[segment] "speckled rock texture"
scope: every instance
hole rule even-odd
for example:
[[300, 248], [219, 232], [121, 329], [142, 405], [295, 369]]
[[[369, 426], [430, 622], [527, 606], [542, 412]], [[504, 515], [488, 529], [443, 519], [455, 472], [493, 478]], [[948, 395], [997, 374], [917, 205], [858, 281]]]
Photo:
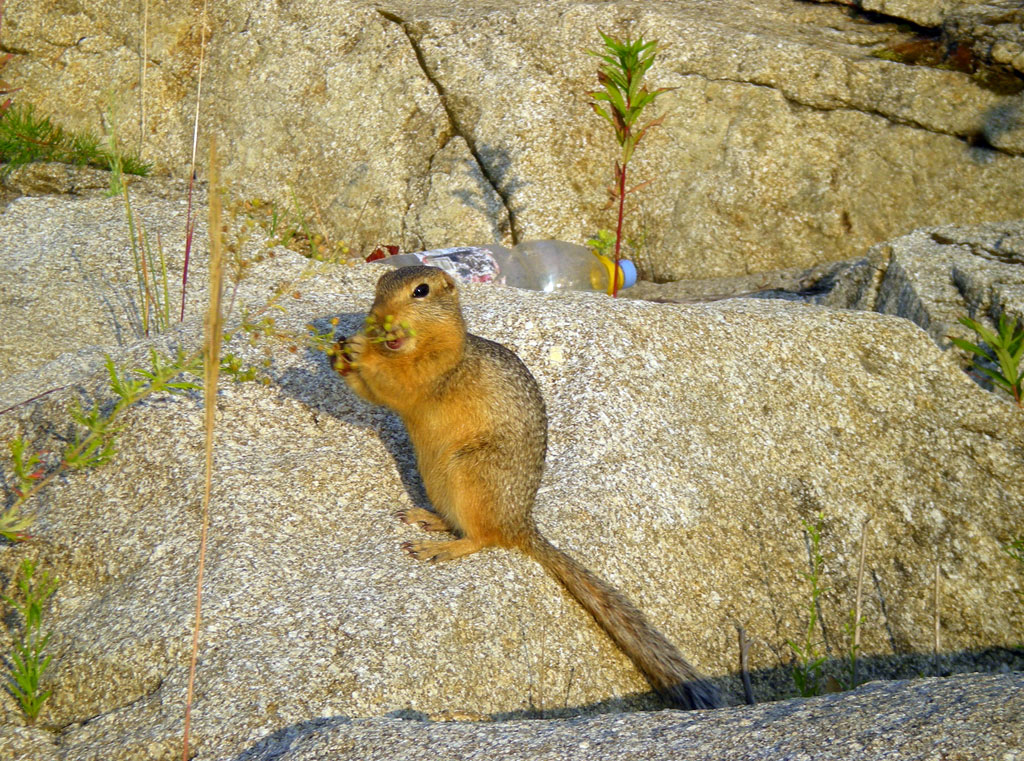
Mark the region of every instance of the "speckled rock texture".
[[979, 59], [1011, 67], [1019, 72], [1024, 72], [1024, 8], [1018, 0], [989, 0], [985, 2], [966, 4], [958, 8], [944, 19], [943, 30], [948, 38], [969, 46]]
[[[616, 300], [597, 294], [548, 295], [489, 286], [466, 286], [462, 295], [469, 327], [516, 350], [539, 381], [550, 415], [550, 450], [535, 517], [546, 536], [626, 593], [734, 703], [740, 702], [736, 624], [748, 633], [754, 693], [762, 701], [792, 694], [788, 640], [799, 639], [806, 625], [808, 549], [801, 522], [821, 519], [826, 593], [820, 599], [825, 673], [841, 679], [862, 528], [868, 531], [860, 678], [1020, 668], [1024, 577], [1001, 545], [1019, 533], [1024, 500], [1024, 429], [1018, 409], [974, 384], [917, 326], [899, 317], [757, 299], [687, 306]], [[213, 500], [194, 726], [199, 759], [270, 758], [258, 743], [324, 726], [327, 735], [309, 735], [309, 753], [336, 753], [347, 725], [386, 749], [408, 732], [478, 731], [379, 718], [572, 715], [661, 706], [628, 661], [536, 564], [515, 553], [488, 550], [447, 565], [420, 565], [399, 551], [418, 531], [393, 519], [395, 509], [425, 502], [407, 438], [394, 416], [360, 402], [330, 371], [323, 355], [300, 347], [306, 324], [354, 331], [369, 304], [377, 268], [316, 266], [282, 250], [243, 281], [250, 303], [287, 285], [274, 329], [284, 337], [250, 346], [240, 338], [229, 345], [242, 360], [265, 368], [268, 384], [223, 382], [219, 393]], [[199, 395], [151, 398], [126, 415], [115, 458], [99, 470], [67, 474], [34, 499], [33, 541], [0, 547], [0, 575], [8, 592], [17, 565], [30, 556], [62, 581], [46, 617], [53, 634], [53, 696], [39, 720], [57, 734], [25, 729], [11, 696], [0, 694], [0, 749], [38, 747], [41, 759], [125, 761], [179, 756], [199, 534], [203, 431]], [[33, 371], [64, 388], [0, 414], [0, 441], [20, 436], [51, 459], [72, 432], [71, 408], [109, 402], [105, 373], [65, 362], [65, 354]], [[908, 708], [882, 708], [857, 742], [892, 736], [891, 753], [903, 752], [889, 715], [916, 716], [928, 690], [961, 689], [910, 685], [759, 709], [783, 737], [799, 738], [801, 718], [820, 715], [839, 732], [837, 705], [864, 706], [892, 691]], [[594, 744], [618, 721], [637, 729], [651, 753], [667, 742], [685, 743], [698, 716], [657, 715], [593, 718]], [[118, 245], [122, 231], [107, 226], [93, 199], [27, 199], [7, 207], [30, 224], [93, 215]], [[197, 345], [196, 318], [166, 337], [104, 345], [121, 367], [144, 366], [150, 346]], [[979, 702], [1020, 700], [1017, 676], [959, 684]], [[944, 714], [945, 742], [969, 759], [978, 746]], [[25, 374], [4, 379], [5, 400], [26, 399], [38, 389]], [[152, 216], [169, 222], [181, 211], [178, 201], [142, 200]], [[540, 745], [574, 724], [530, 724]], [[939, 656], [933, 659], [935, 566], [939, 564]], [[941, 739], [930, 723], [916, 724], [920, 744]], [[39, 258], [67, 256], [59, 246], [39, 246]], [[0, 651], [8, 650], [12, 629], [0, 626]]]
[[942, 42], [951, 48], [957, 44], [968, 48], [979, 62], [1008, 67], [1019, 72], [1024, 72], [1024, 9], [1019, 0], [813, 0], [817, 2], [832, 2], [909, 21], [923, 28], [921, 32], [928, 37], [940, 32]]
[[[553, 1], [417, 0], [268, 3], [248, 0], [210, 5], [200, 133], [219, 135], [226, 177], [241, 195], [268, 198], [322, 220], [332, 234], [364, 253], [383, 242], [412, 250], [471, 243], [553, 238], [579, 242], [616, 222], [606, 194], [618, 148], [606, 123], [590, 110], [586, 93], [596, 87], [596, 60], [585, 51], [599, 44], [598, 28], [620, 35], [644, 30], [665, 45], [649, 77], [652, 85], [672, 88], [655, 106], [666, 122], [644, 139], [630, 166], [637, 183], [652, 181], [632, 197], [628, 237], [645, 239], [637, 262], [648, 280], [727, 277], [858, 257], [869, 246], [926, 225], [961, 224], [1024, 217], [1024, 126], [1021, 93], [992, 91], [966, 73], [883, 60], [874, 53], [913, 38], [915, 33], [839, 5], [783, 0], [667, 0], [658, 3]], [[2, 45], [16, 53], [3, 77], [22, 89], [15, 95], [77, 128], [116, 125], [123, 144], [138, 145], [159, 172], [188, 176], [201, 31], [197, 5], [181, 0], [148, 2], [148, 44], [144, 45], [140, 4], [7, 0]]]
[[984, 4], [974, 0], [854, 0], [857, 6], [866, 10], [898, 18], [905, 19], [923, 27], [939, 27], [951, 12], [967, 7]]
[[[737, 297], [774, 298], [832, 307], [872, 310], [908, 318], [928, 332], [940, 348], [951, 348], [950, 336], [976, 341], [978, 336], [958, 321], [964, 315], [995, 328], [1001, 315], [1011, 320], [1024, 320], [1024, 222], [1012, 221], [964, 227], [950, 226], [919, 229], [910, 234], [872, 247], [863, 257], [804, 270], [791, 270], [727, 278], [682, 281], [661, 284], [642, 282], [622, 292], [625, 297], [672, 303], [697, 303]], [[972, 358], [961, 352], [966, 365]]]

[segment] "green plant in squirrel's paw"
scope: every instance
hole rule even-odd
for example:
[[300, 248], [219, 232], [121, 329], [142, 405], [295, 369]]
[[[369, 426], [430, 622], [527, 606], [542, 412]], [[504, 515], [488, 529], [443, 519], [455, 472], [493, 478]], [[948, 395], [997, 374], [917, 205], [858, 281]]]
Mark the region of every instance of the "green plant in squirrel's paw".
[[330, 328], [322, 332], [318, 330], [314, 324], [309, 323], [305, 326], [308, 332], [306, 340], [306, 345], [313, 350], [326, 354], [329, 358], [335, 355], [337, 338], [336, 335], [336, 330], [339, 320], [336, 316], [329, 320]]
[[7, 660], [8, 677], [6, 689], [18, 702], [28, 722], [34, 723], [44, 703], [51, 696], [51, 690], [41, 690], [42, 679], [51, 661], [52, 655], [42, 655], [53, 632], [43, 633], [42, 621], [45, 603], [57, 588], [57, 582], [46, 573], [34, 580], [35, 570], [34, 562], [26, 559], [22, 564], [17, 584], [22, 598], [20, 602], [4, 595], [4, 601], [22, 615], [22, 630], [20, 636], [14, 641], [13, 648]]
[[1024, 322], [1011, 321], [1005, 314], [1000, 316], [997, 333], [990, 330], [980, 323], [967, 317], [958, 318], [960, 322], [975, 331], [988, 347], [983, 347], [959, 338], [951, 337], [951, 341], [959, 348], [975, 355], [973, 359], [974, 367], [993, 381], [993, 383], [1011, 395], [1018, 407], [1024, 408], [1024, 370], [1020, 364], [1024, 354]]
[[365, 332], [368, 339], [373, 343], [388, 343], [406, 338], [415, 336], [415, 332], [405, 321], [395, 325], [393, 315], [386, 315], [382, 324], [378, 324], [374, 315], [368, 315], [365, 321]]
[[802, 697], [808, 697], [821, 694], [821, 669], [826, 657], [819, 651], [820, 644], [816, 636], [816, 629], [819, 619], [819, 599], [825, 589], [821, 586], [823, 575], [823, 557], [820, 551], [821, 531], [823, 519], [820, 513], [815, 522], [802, 520], [809, 542], [811, 570], [800, 574], [810, 583], [810, 600], [808, 606], [808, 620], [803, 639], [800, 643], [790, 640], [786, 641], [796, 659], [793, 668], [794, 682]]
[[[657, 40], [644, 41], [642, 34], [633, 41], [628, 35], [623, 41], [600, 32], [605, 48], [601, 51], [586, 51], [603, 61], [598, 72], [598, 79], [602, 89], [588, 93], [593, 99], [591, 105], [595, 112], [612, 126], [621, 151], [614, 168], [614, 184], [609, 192], [612, 201], [618, 203], [618, 214], [615, 235], [614, 259], [617, 264], [621, 257], [626, 196], [644, 186], [648, 181], [627, 189], [627, 167], [638, 143], [650, 129], [661, 124], [664, 116], [652, 120], [643, 126], [637, 122], [645, 108], [653, 103], [657, 97], [673, 88], [649, 90], [644, 83], [644, 77], [654, 62], [658, 49]], [[612, 295], [617, 295], [617, 284], [613, 283]]]

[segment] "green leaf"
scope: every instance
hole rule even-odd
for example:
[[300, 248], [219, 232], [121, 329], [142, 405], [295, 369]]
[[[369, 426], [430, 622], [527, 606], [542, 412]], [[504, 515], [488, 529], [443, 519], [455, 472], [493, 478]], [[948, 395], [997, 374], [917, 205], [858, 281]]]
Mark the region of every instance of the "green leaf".
[[602, 117], [606, 119], [614, 125], [614, 122], [609, 114], [602, 108], [596, 103], [591, 103], [590, 105], [597, 114]]
[[992, 345], [1000, 342], [998, 336], [992, 332], [984, 325], [967, 317], [960, 317], [959, 321], [976, 332], [987, 344]]
[[973, 353], [990, 360], [992, 359], [982, 348], [964, 339], [954, 337], [950, 337], [951, 342], [959, 348], [965, 351]]
[[996, 385], [1011, 393], [1012, 391], [1012, 385], [1009, 380], [999, 373], [987, 367], [979, 365], [975, 365], [975, 369], [989, 377]]

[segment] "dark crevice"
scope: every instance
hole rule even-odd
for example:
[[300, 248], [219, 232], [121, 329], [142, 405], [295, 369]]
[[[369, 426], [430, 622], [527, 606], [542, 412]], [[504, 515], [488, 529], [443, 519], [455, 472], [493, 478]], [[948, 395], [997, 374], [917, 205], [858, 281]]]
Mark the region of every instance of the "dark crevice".
[[877, 11], [868, 10], [855, 5], [850, 5], [847, 9], [848, 16], [855, 20], [875, 25], [885, 24], [894, 25], [912, 34], [923, 35], [937, 35], [941, 33], [941, 27], [932, 27], [920, 25], [906, 18], [890, 15]]
[[440, 102], [454, 134], [463, 138], [467, 145], [482, 175], [501, 201], [509, 220], [511, 237], [513, 244], [520, 240], [520, 234], [516, 216], [509, 197], [502, 189], [498, 180], [481, 154], [473, 136], [464, 126], [459, 117], [451, 107], [451, 101], [443, 85], [431, 72], [421, 48], [409, 30], [408, 22], [396, 14], [378, 7], [377, 12], [386, 19], [399, 25], [408, 40], [423, 74], [432, 84], [438, 92]]

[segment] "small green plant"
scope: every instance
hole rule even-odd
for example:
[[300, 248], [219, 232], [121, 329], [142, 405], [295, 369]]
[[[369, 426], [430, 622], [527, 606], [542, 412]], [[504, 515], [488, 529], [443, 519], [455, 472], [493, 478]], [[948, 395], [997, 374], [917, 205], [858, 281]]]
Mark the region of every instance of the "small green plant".
[[15, 482], [12, 489], [16, 501], [0, 514], [0, 536], [12, 542], [24, 541], [28, 536], [27, 531], [33, 521], [33, 517], [22, 512], [20, 508], [22, 503], [35, 484], [45, 474], [45, 467], [41, 459], [41, 453], [27, 454], [27, 445], [21, 437], [9, 443]]
[[0, 177], [5, 176], [15, 169], [26, 164], [39, 161], [54, 161], [78, 165], [88, 165], [110, 170], [116, 165], [123, 174], [147, 175], [152, 166], [142, 160], [134, 153], [115, 154], [102, 144], [101, 138], [84, 132], [72, 132], [52, 123], [49, 118], [37, 115], [31, 105], [11, 104], [0, 110], [0, 162], [4, 165], [0, 171]]
[[[615, 235], [614, 261], [617, 265], [621, 257], [626, 196], [649, 182], [627, 189], [627, 169], [637, 144], [650, 129], [662, 123], [664, 116], [654, 119], [642, 126], [637, 123], [644, 109], [670, 88], [647, 89], [644, 79], [658, 52], [657, 41], [644, 41], [642, 34], [635, 40], [628, 38], [621, 40], [601, 32], [604, 43], [604, 51], [586, 51], [605, 62], [599, 68], [598, 79], [602, 89], [589, 93], [595, 113], [610, 122], [622, 152], [614, 166], [614, 184], [608, 192], [612, 200], [619, 205]], [[617, 279], [612, 285], [612, 295], [617, 295], [618, 284]]]
[[820, 652], [820, 643], [816, 635], [819, 619], [819, 599], [824, 591], [822, 585], [824, 561], [820, 550], [821, 532], [823, 524], [823, 517], [820, 513], [814, 522], [803, 520], [803, 526], [809, 540], [810, 571], [801, 572], [801, 576], [810, 583], [810, 600], [808, 604], [808, 620], [802, 642], [786, 640], [795, 658], [793, 669], [794, 682], [802, 697], [808, 697], [820, 694], [822, 681], [821, 670], [826, 656]]
[[1011, 395], [1018, 407], [1024, 409], [1024, 373], [1021, 366], [1021, 360], [1024, 355], [1024, 321], [1019, 322], [1009, 319], [1005, 314], [999, 316], [998, 333], [991, 331], [980, 323], [967, 317], [962, 317], [958, 320], [978, 334], [987, 347], [983, 347], [959, 338], [951, 337], [951, 341], [961, 349], [973, 355], [973, 366], [990, 379], [999, 387]]
[[612, 231], [605, 229], [600, 229], [595, 236], [588, 239], [585, 244], [596, 255], [610, 258], [614, 258], [616, 239], [615, 235]]
[[[606, 229], [599, 229], [595, 235], [587, 240], [585, 244], [596, 256], [603, 256], [610, 259], [614, 259], [615, 253], [616, 237], [614, 232]], [[624, 248], [634, 262], [637, 262], [645, 242], [645, 236], [642, 232], [637, 238], [626, 238], [619, 252]]]
[[845, 688], [853, 690], [859, 685], [858, 658], [861, 647], [860, 640], [860, 631], [865, 619], [861, 614], [863, 594], [863, 585], [866, 563], [866, 555], [869, 518], [862, 526], [855, 600], [854, 606], [851, 610], [848, 620], [844, 627], [849, 643], [846, 661], [847, 678]]
[[319, 230], [314, 232], [309, 216], [297, 199], [295, 193], [291, 190], [292, 206], [283, 206], [261, 199], [254, 199], [235, 203], [228, 207], [230, 213], [237, 215], [241, 214], [254, 221], [266, 234], [268, 247], [282, 246], [317, 261], [339, 262], [345, 260], [350, 252], [348, 245], [342, 241], [331, 239], [315, 204], [314, 210]]
[[17, 584], [20, 591], [21, 602], [4, 595], [4, 601], [22, 615], [22, 632], [15, 642], [6, 664], [9, 672], [6, 688], [19, 703], [29, 724], [34, 723], [44, 703], [51, 696], [51, 690], [41, 690], [41, 683], [45, 673], [51, 662], [52, 655], [42, 655], [53, 632], [43, 633], [43, 613], [45, 604], [57, 587], [57, 582], [46, 573], [34, 580], [36, 568], [33, 562], [26, 559], [22, 564]]
[[162, 357], [153, 349], [150, 354], [150, 368], [118, 369], [108, 356], [106, 360], [110, 389], [118, 398], [112, 406], [97, 404], [88, 409], [79, 406], [70, 413], [77, 425], [63, 452], [48, 466], [42, 452], [29, 454], [28, 444], [22, 439], [16, 439], [9, 444], [15, 483], [12, 489], [14, 500], [0, 515], [0, 535], [12, 542], [28, 539], [27, 531], [35, 518], [22, 510], [26, 502], [59, 475], [69, 470], [79, 470], [97, 467], [108, 461], [116, 452], [116, 436], [120, 429], [118, 420], [128, 408], [154, 393], [181, 393], [199, 388], [198, 384], [178, 378], [184, 374], [196, 375], [201, 365], [200, 352], [186, 355], [180, 347], [174, 360]]
[[[1016, 539], [1012, 540], [1003, 546], [1003, 551], [1011, 557], [1018, 561], [1020, 565], [1020, 570], [1024, 571], [1024, 534]], [[1024, 600], [1024, 593], [1020, 593], [1020, 597]]]

